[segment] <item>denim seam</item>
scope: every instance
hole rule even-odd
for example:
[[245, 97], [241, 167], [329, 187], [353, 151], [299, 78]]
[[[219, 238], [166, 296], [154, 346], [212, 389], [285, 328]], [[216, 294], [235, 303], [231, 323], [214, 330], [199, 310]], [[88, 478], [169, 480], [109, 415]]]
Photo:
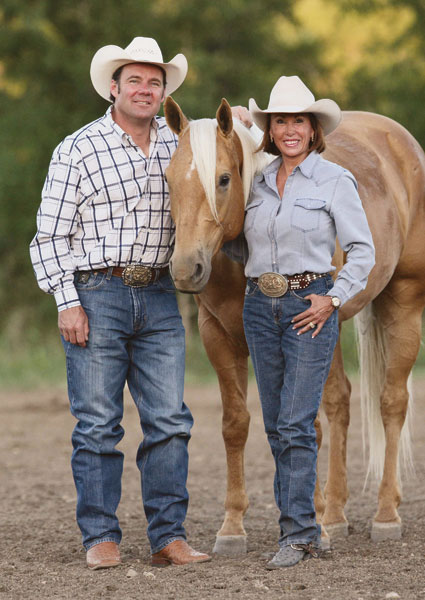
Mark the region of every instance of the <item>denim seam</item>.
[[[291, 451], [290, 456], [290, 473], [288, 485], [287, 506], [286, 514], [289, 516], [290, 512], [290, 506], [291, 488], [293, 471], [293, 467], [292, 462], [293, 454]], [[289, 423], [291, 423], [293, 414], [294, 407], [295, 389], [293, 389], [291, 401], [291, 413]], [[297, 368], [295, 378], [296, 382], [298, 380], [299, 358], [299, 350], [297, 356]], [[289, 537], [291, 535], [293, 528], [293, 518], [291, 521], [291, 532], [288, 532], [286, 537]], [[291, 432], [289, 442], [289, 446], [291, 449], [292, 441], [292, 430]], [[298, 339], [299, 344], [301, 340]]]
[[175, 541], [181, 540], [186, 541], [186, 538], [182, 536], [176, 536], [171, 538], [156, 547], [151, 549], [151, 553], [154, 554], [159, 552], [167, 546]]
[[118, 538], [111, 536], [106, 536], [104, 537], [96, 540], [90, 543], [83, 545], [86, 550], [86, 551], [95, 546], [101, 543], [108, 542], [113, 542], [118, 544], [119, 546], [120, 541]]

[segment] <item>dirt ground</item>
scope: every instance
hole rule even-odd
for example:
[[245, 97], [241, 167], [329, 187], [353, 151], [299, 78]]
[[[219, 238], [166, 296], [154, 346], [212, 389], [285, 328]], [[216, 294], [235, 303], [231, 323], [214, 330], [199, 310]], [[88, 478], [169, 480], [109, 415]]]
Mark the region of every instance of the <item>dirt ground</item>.
[[[250, 505], [245, 521], [248, 537], [248, 554], [236, 559], [214, 557], [213, 561], [202, 565], [151, 569], [135, 457], [140, 434], [137, 416], [130, 397], [126, 397], [124, 425], [126, 433], [121, 446], [126, 456], [122, 498], [119, 513], [123, 534], [121, 548], [124, 564], [116, 569], [91, 572], [87, 569], [74, 514], [75, 495], [69, 462], [71, 449], [70, 436], [74, 420], [69, 414], [65, 390], [54, 390], [20, 393], [0, 392], [0, 410], [2, 429], [0, 440], [0, 535], [0, 600], [16, 600], [105, 598], [112, 600], [216, 599], [361, 600], [399, 598], [405, 600], [425, 598], [424, 553], [425, 525], [425, 401], [425, 380], [415, 379], [416, 412], [414, 438], [416, 477], [404, 483], [400, 513], [403, 520], [403, 537], [401, 541], [372, 543], [369, 537], [370, 522], [376, 508], [376, 489], [363, 490], [364, 466], [362, 455], [358, 391], [354, 393], [348, 449], [350, 497], [347, 507], [350, 533], [348, 538], [334, 541], [332, 551], [319, 560], [311, 560], [288, 570], [266, 571], [264, 553], [275, 550], [278, 532], [277, 514], [272, 495], [273, 467], [262, 424], [255, 385], [251, 385], [248, 402], [252, 417], [246, 460], [247, 483]], [[222, 519], [225, 484], [224, 446], [221, 437], [221, 411], [217, 386], [186, 389], [186, 399], [195, 417], [190, 453], [189, 491], [191, 500], [186, 525], [190, 542], [198, 549], [211, 551]], [[327, 436], [320, 463], [321, 477], [325, 480]]]

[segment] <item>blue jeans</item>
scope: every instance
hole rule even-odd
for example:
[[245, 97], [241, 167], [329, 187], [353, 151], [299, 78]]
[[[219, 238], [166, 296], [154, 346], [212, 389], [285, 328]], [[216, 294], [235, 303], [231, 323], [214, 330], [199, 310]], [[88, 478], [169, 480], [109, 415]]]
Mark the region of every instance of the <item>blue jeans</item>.
[[77, 519], [86, 549], [105, 541], [121, 542], [121, 532], [116, 514], [121, 494], [121, 480], [124, 456], [116, 447], [125, 433], [121, 425], [123, 413], [123, 391], [126, 381], [139, 413], [143, 436], [137, 455], [137, 464], [141, 474], [143, 504], [148, 523], [148, 534], [152, 552], [157, 552], [174, 540], [187, 538], [183, 526], [188, 504], [187, 488], [188, 456], [187, 447], [193, 422], [190, 411], [183, 401], [185, 350], [185, 333], [177, 305], [174, 286], [169, 274], [145, 288], [130, 288], [109, 269], [108, 273], [75, 273], [75, 283], [81, 303], [87, 314], [90, 328], [88, 344], [85, 348], [63, 341], [66, 355], [69, 400], [72, 414], [79, 420], [72, 434], [72, 469], [77, 492]]
[[292, 318], [309, 307], [311, 302], [303, 298], [311, 293], [325, 295], [333, 284], [331, 277], [327, 276], [313, 281], [305, 290], [289, 291], [281, 298], [271, 298], [264, 295], [253, 281], [248, 279], [243, 313], [245, 333], [253, 364], [258, 386], [266, 432], [276, 467], [274, 485], [275, 500], [280, 511], [280, 546], [311, 543], [316, 546], [320, 546], [320, 526], [316, 522], [314, 503], [314, 493], [316, 478], [317, 446], [314, 425], [338, 335], [337, 311], [333, 312], [316, 338], [312, 339], [310, 331], [298, 336], [291, 322]]

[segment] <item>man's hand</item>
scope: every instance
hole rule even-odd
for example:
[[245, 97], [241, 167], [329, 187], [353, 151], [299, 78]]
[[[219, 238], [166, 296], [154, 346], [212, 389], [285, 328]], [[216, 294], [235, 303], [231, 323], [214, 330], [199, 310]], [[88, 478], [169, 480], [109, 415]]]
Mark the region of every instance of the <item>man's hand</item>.
[[239, 119], [249, 130], [253, 124], [253, 120], [250, 113], [246, 107], [242, 106], [233, 106], [235, 107], [231, 107], [232, 115], [233, 117]]
[[335, 309], [332, 305], [331, 297], [312, 294], [304, 297], [306, 299], [311, 301], [311, 306], [305, 311], [295, 316], [292, 322], [294, 323], [293, 329], [299, 329], [297, 335], [313, 331], [312, 336], [314, 338], [319, 334], [324, 324]]
[[75, 307], [72, 307], [59, 312], [58, 319], [58, 326], [61, 334], [65, 340], [73, 344], [76, 344], [82, 347], [86, 347], [86, 343], [88, 340], [89, 329], [88, 318], [82, 306]]

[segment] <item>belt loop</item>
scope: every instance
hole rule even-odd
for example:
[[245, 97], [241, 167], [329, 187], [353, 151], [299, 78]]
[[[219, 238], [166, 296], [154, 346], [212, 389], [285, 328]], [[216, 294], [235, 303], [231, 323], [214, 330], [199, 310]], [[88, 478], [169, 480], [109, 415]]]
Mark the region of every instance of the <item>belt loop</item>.
[[107, 271], [106, 278], [108, 281], [111, 280], [113, 272], [113, 268], [115, 267], [109, 267]]

